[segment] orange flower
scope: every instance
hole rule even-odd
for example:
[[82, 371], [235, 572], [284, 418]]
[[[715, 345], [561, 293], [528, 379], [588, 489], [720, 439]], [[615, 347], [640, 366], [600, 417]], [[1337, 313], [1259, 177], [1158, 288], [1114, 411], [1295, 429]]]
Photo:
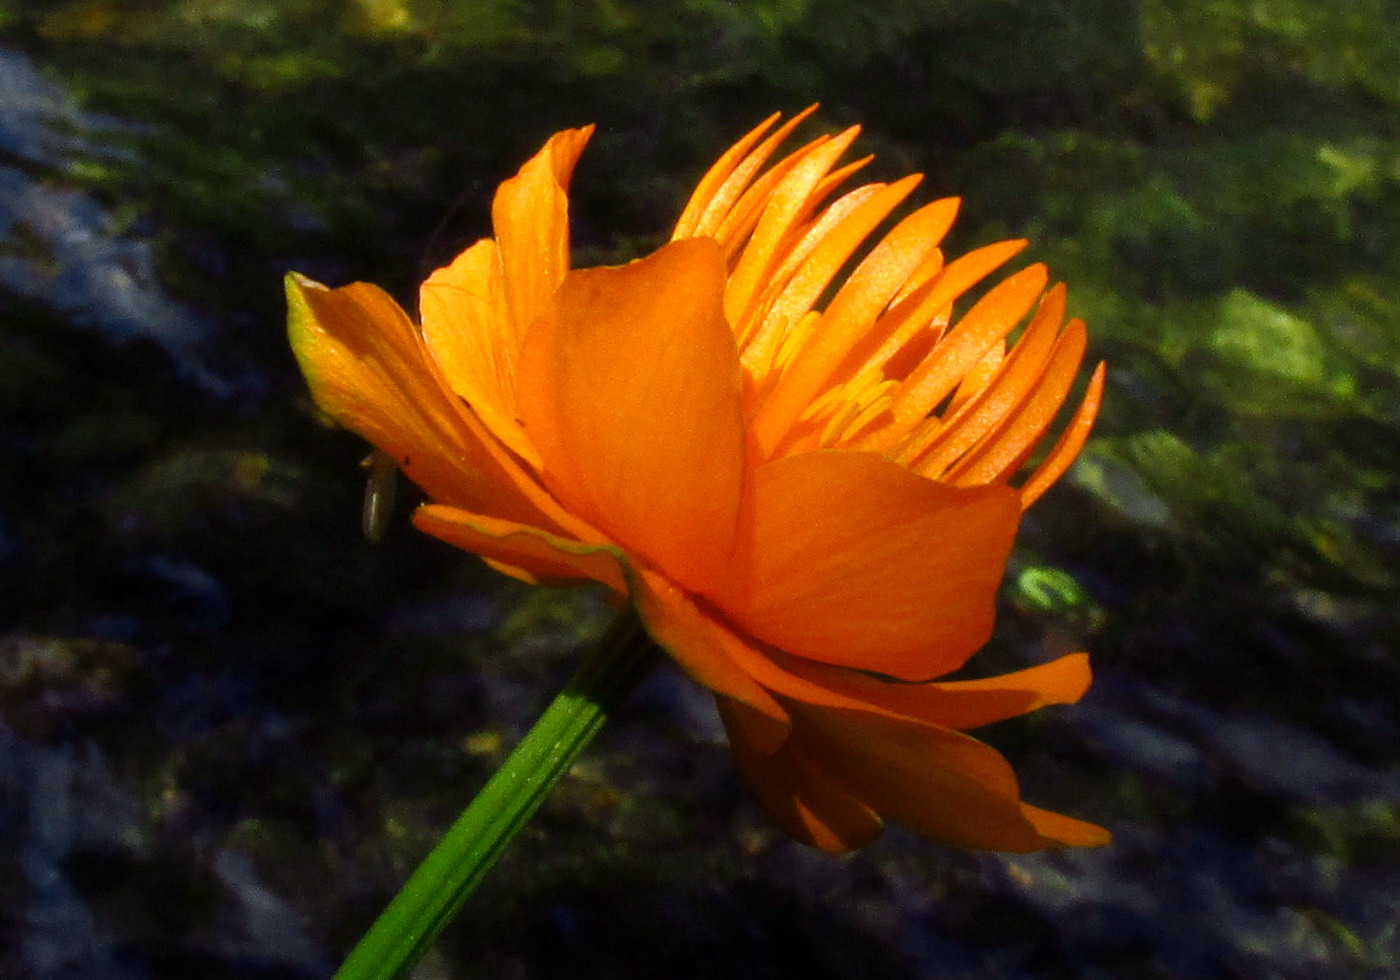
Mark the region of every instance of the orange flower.
[[[745, 136], [704, 175], [666, 246], [621, 267], [570, 269], [567, 184], [592, 127], [558, 133], [497, 192], [492, 211], [495, 238], [478, 241], [422, 285], [419, 327], [380, 289], [360, 282], [335, 290], [289, 275], [291, 341], [319, 406], [392, 457], [432, 500], [413, 515], [416, 526], [529, 583], [600, 582], [633, 602], [650, 634], [691, 676], [714, 692], [737, 759], [762, 807], [792, 837], [829, 851], [847, 851], [876, 838], [886, 817], [955, 845], [1018, 851], [1107, 841], [1101, 828], [1022, 803], [1014, 774], [1001, 754], [959, 731], [1079, 698], [1090, 681], [1083, 653], [993, 679], [940, 682], [990, 638], [995, 596], [1023, 509], [1064, 472], [1084, 442], [1101, 398], [1102, 367], [1056, 443], [1019, 487], [1011, 483], [1046, 434], [1078, 371], [1086, 340], [1082, 321], [1063, 322], [1066, 292], [1034, 264], [997, 283], [953, 323], [950, 305], [1024, 246], [1022, 240], [989, 245], [946, 264], [938, 245], [958, 210], [955, 198], [926, 204], [894, 225], [842, 279], [837, 275], [916, 185], [918, 177], [835, 192], [866, 160], [836, 167], [857, 129], [817, 138], [769, 166], [771, 155], [807, 112], [773, 131], [776, 115]], [[1029, 322], [1013, 344], [1006, 339], [1029, 312]]]

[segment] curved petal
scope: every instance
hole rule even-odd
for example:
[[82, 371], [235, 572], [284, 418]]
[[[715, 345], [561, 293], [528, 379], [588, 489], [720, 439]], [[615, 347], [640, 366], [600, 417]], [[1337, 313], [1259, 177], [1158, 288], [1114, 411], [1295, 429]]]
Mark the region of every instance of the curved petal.
[[392, 457], [405, 474], [438, 501], [586, 539], [591, 531], [560, 508], [540, 485], [516, 463], [447, 388], [403, 310], [379, 288], [362, 282], [334, 290], [292, 273], [286, 279], [291, 344], [317, 404], [336, 421], [358, 433]]
[[998, 430], [946, 473], [946, 479], [958, 485], [968, 485], [1002, 480], [1012, 475], [1040, 442], [1063, 404], [1078, 372], [1086, 341], [1083, 321], [1072, 320], [1058, 338], [1044, 371], [1031, 392], [1007, 417]]
[[928, 837], [962, 847], [1022, 852], [1059, 844], [1059, 840], [1041, 833], [1023, 809], [1015, 776], [1005, 759], [991, 747], [960, 733], [857, 712], [790, 706], [795, 726], [790, 740], [829, 770], [849, 791], [881, 816], [907, 826]]
[[632, 553], [640, 554], [683, 586], [704, 594], [726, 575], [731, 558], [743, 483], [742, 377], [735, 341], [720, 312], [725, 267], [718, 246], [709, 239], [689, 239], [666, 245], [650, 256], [625, 266], [577, 271], [567, 278], [551, 308], [529, 330], [519, 368], [517, 395], [525, 428], [543, 459], [542, 477], [558, 499]]
[[861, 847], [878, 837], [884, 826], [879, 816], [835, 779], [792, 738], [774, 751], [764, 752], [750, 732], [752, 709], [722, 697], [716, 699], [734, 755], [749, 787], [769, 818], [795, 840], [831, 853], [841, 853]]
[[1087, 656], [1080, 652], [1012, 673], [970, 681], [913, 683], [891, 682], [863, 673], [789, 657], [781, 658], [776, 665], [812, 687], [785, 682], [777, 672], [756, 677], [777, 694], [809, 703], [837, 707], [858, 707], [878, 713], [952, 729], [974, 728], [1028, 713], [1048, 705], [1073, 703], [1082, 697], [1092, 680]]
[[[1022, 852], [1057, 845], [1092, 846], [1106, 843], [1110, 835], [1100, 827], [1023, 803], [1013, 772], [999, 753], [977, 740], [927, 721], [891, 716], [886, 705], [836, 707], [792, 701], [775, 687], [792, 721], [791, 735], [771, 750], [754, 734], [752, 709], [722, 697], [717, 700], [738, 762], [754, 794], [774, 822], [799, 841], [833, 852], [860, 847], [878, 834], [882, 818], [894, 820], [936, 839], [961, 846]], [[964, 695], [965, 720], [993, 721], [1005, 708], [1027, 709], [1026, 703], [998, 703], [989, 680], [942, 686], [953, 704]], [[1042, 687], [1039, 698], [1068, 698], [1086, 677], [1076, 681], [1024, 678], [1048, 669], [1067, 676], [1085, 661], [1081, 654], [1006, 677]], [[900, 686], [871, 680], [887, 688]]]
[[699, 181], [672, 234], [672, 240], [690, 237], [716, 237], [722, 222], [772, 153], [802, 121], [815, 112], [818, 106], [813, 104], [793, 117], [765, 139], [764, 135], [781, 117], [781, 113], [774, 113], [744, 136], [724, 153]]
[[812, 660], [919, 681], [954, 670], [990, 637], [994, 616], [994, 600], [1019, 520], [1018, 494], [1006, 487], [955, 488], [925, 480], [874, 454], [821, 451], [772, 461], [755, 470], [752, 479], [753, 529], [746, 556], [719, 602], [745, 632], [780, 649]]
[[998, 358], [990, 373], [964, 396], [963, 386], [972, 378], [971, 374], [961, 383], [936, 436], [909, 461], [910, 469], [929, 478], [941, 479], [950, 466], [995, 430], [1038, 386], [1057, 340], [1065, 302], [1065, 291], [1061, 283], [1050, 290], [1043, 298], [1039, 309], [1007, 356]]
[[557, 133], [511, 178], [501, 184], [493, 200], [492, 221], [501, 259], [507, 301], [516, 349], [531, 323], [546, 306], [569, 270], [568, 185], [575, 165], [594, 129], [592, 125]]
[[[1037, 263], [1015, 273], [996, 285], [977, 301], [919, 365], [913, 369], [900, 385], [892, 406], [896, 424], [892, 431], [902, 433], [927, 416], [956, 387], [962, 378], [996, 342], [1007, 336], [1016, 326], [1044, 289], [1049, 276], [1045, 266]], [[944, 271], [944, 278], [952, 278], [954, 264]]]
[[[772, 451], [801, 416], [804, 409], [829, 386], [837, 366], [873, 329], [880, 315], [936, 248], [951, 225], [957, 209], [957, 202], [949, 198], [928, 204], [904, 218], [877, 243], [842, 284], [823, 314], [820, 328], [786, 368], [754, 420], [754, 430], [765, 451]], [[909, 178], [891, 186], [891, 190], [913, 188]]]
[[439, 504], [429, 504], [416, 509], [412, 522], [422, 531], [492, 562], [498, 568], [508, 568], [513, 576], [534, 584], [566, 584], [589, 580], [602, 583], [621, 595], [627, 593], [627, 586], [622, 571], [624, 556], [613, 546], [586, 543], [562, 538], [535, 527], [498, 519]]
[[739, 663], [755, 656], [746, 648], [745, 641], [717, 622], [685, 593], [660, 575], [643, 568], [632, 568], [629, 576], [636, 608], [648, 632], [694, 680], [716, 693], [748, 707], [751, 715], [746, 730], [752, 742], [766, 752], [773, 752], [788, 736], [789, 720], [787, 713]]
[[538, 470], [539, 459], [518, 421], [514, 390], [514, 378], [519, 349], [506, 302], [497, 243], [485, 238], [461, 253], [452, 263], [433, 272], [420, 288], [420, 309], [424, 343], [452, 391], [465, 400], [497, 438]]
[[[767, 316], [793, 320], [805, 314], [829, 288], [837, 273], [878, 226], [917, 186], [921, 175], [911, 175], [891, 185], [870, 185], [857, 194], [858, 205], [847, 210], [842, 208], [838, 217], [803, 257], [770, 310]], [[818, 222], [819, 227], [824, 224], [835, 206], [827, 208]], [[841, 288], [845, 290], [855, 278], [854, 273]], [[818, 340], [824, 345], [829, 340], [824, 333]], [[799, 357], [810, 357], [807, 348]]]
[[831, 138], [819, 138], [786, 159], [793, 164], [777, 183], [766, 189], [762, 199], [761, 216], [745, 244], [727, 284], [724, 309], [731, 323], [743, 323], [748, 320], [747, 311], [786, 256], [787, 250], [801, 234], [799, 230], [817, 203], [823, 180], [839, 157], [846, 151], [859, 133], [859, 127], [851, 127]]
[[[1073, 703], [1083, 696], [1091, 680], [1088, 657], [1082, 653], [1069, 654], [1053, 661], [1003, 675], [967, 681], [913, 683], [884, 679], [859, 671], [798, 658], [766, 645], [757, 648], [753, 641], [736, 635], [725, 641], [725, 649], [734, 666], [775, 697], [819, 707], [838, 708], [884, 715], [890, 718], [953, 729], [974, 728], [1021, 715], [1048, 705]], [[735, 632], [716, 616], [709, 616], [709, 627]]]
[[1105, 379], [1105, 364], [1101, 362], [1092, 374], [1087, 392], [1073, 416], [1050, 451], [1020, 490], [1023, 508], [1028, 507], [1062, 476], [1077, 457], [1090, 433], [1101, 403]]

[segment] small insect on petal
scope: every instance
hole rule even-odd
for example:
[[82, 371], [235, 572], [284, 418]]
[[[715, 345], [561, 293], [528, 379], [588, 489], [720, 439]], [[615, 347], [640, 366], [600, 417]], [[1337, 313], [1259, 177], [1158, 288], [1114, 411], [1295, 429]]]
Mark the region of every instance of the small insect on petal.
[[362, 532], [371, 543], [377, 543], [386, 532], [392, 513], [396, 494], [398, 465], [392, 456], [376, 448], [360, 464], [367, 472], [366, 484], [362, 513]]

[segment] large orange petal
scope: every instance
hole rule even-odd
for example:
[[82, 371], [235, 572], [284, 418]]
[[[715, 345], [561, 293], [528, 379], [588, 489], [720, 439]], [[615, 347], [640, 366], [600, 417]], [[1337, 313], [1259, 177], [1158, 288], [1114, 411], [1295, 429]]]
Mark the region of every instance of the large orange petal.
[[292, 273], [286, 279], [291, 344], [317, 404], [336, 421], [357, 432], [393, 458], [403, 471], [435, 500], [577, 537], [589, 537], [587, 527], [561, 510], [540, 485], [515, 462], [448, 389], [403, 310], [384, 291], [363, 282], [333, 290]]
[[589, 580], [603, 583], [619, 594], [626, 594], [627, 587], [622, 571], [624, 556], [613, 546], [575, 541], [517, 522], [501, 520], [444, 505], [430, 504], [417, 508], [412, 521], [421, 530], [505, 568], [514, 576], [532, 584], [566, 584]]
[[625, 266], [573, 272], [558, 292], [557, 302], [529, 331], [520, 366], [517, 395], [525, 428], [543, 458], [543, 479], [559, 500], [629, 551], [642, 555], [685, 588], [704, 593], [724, 578], [730, 565], [744, 477], [741, 405], [743, 383], [735, 341], [721, 313], [724, 268], [719, 246], [705, 238], [668, 243], [650, 256]]
[[517, 346], [529, 326], [548, 303], [569, 270], [568, 186], [575, 164], [594, 129], [592, 125], [556, 133], [532, 159], [522, 166], [517, 175], [501, 184], [493, 200], [492, 222], [502, 261], [506, 293]]
[[906, 723], [875, 715], [831, 709], [791, 706], [795, 729], [789, 740], [823, 765], [849, 791], [881, 816], [905, 825], [933, 839], [963, 847], [1023, 852], [1061, 843], [1056, 839], [1041, 833], [1022, 808], [1017, 781], [1005, 759], [991, 747], [958, 732]]
[[794, 839], [827, 852], [841, 853], [861, 847], [879, 836], [883, 825], [879, 815], [836, 780], [806, 750], [796, 739], [790, 739], [776, 750], [765, 752], [755, 742], [750, 725], [752, 710], [722, 697], [716, 699], [736, 760], [750, 788], [769, 818]]
[[1004, 487], [954, 488], [918, 477], [876, 454], [821, 451], [772, 461], [758, 468], [752, 477], [753, 529], [748, 553], [720, 602], [745, 632], [776, 647], [813, 660], [915, 680], [939, 676], [955, 669], [991, 636], [995, 596], [1012, 544], [1020, 513], [1016, 492]]

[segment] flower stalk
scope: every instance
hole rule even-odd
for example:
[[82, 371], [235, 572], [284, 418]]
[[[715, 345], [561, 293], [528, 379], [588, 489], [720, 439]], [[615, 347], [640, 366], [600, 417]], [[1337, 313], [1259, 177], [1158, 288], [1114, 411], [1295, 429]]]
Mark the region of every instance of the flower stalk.
[[643, 629], [630, 606], [614, 620], [596, 648], [513, 751], [434, 848], [348, 956], [334, 980], [390, 980], [411, 970], [584, 748], [662, 654]]

